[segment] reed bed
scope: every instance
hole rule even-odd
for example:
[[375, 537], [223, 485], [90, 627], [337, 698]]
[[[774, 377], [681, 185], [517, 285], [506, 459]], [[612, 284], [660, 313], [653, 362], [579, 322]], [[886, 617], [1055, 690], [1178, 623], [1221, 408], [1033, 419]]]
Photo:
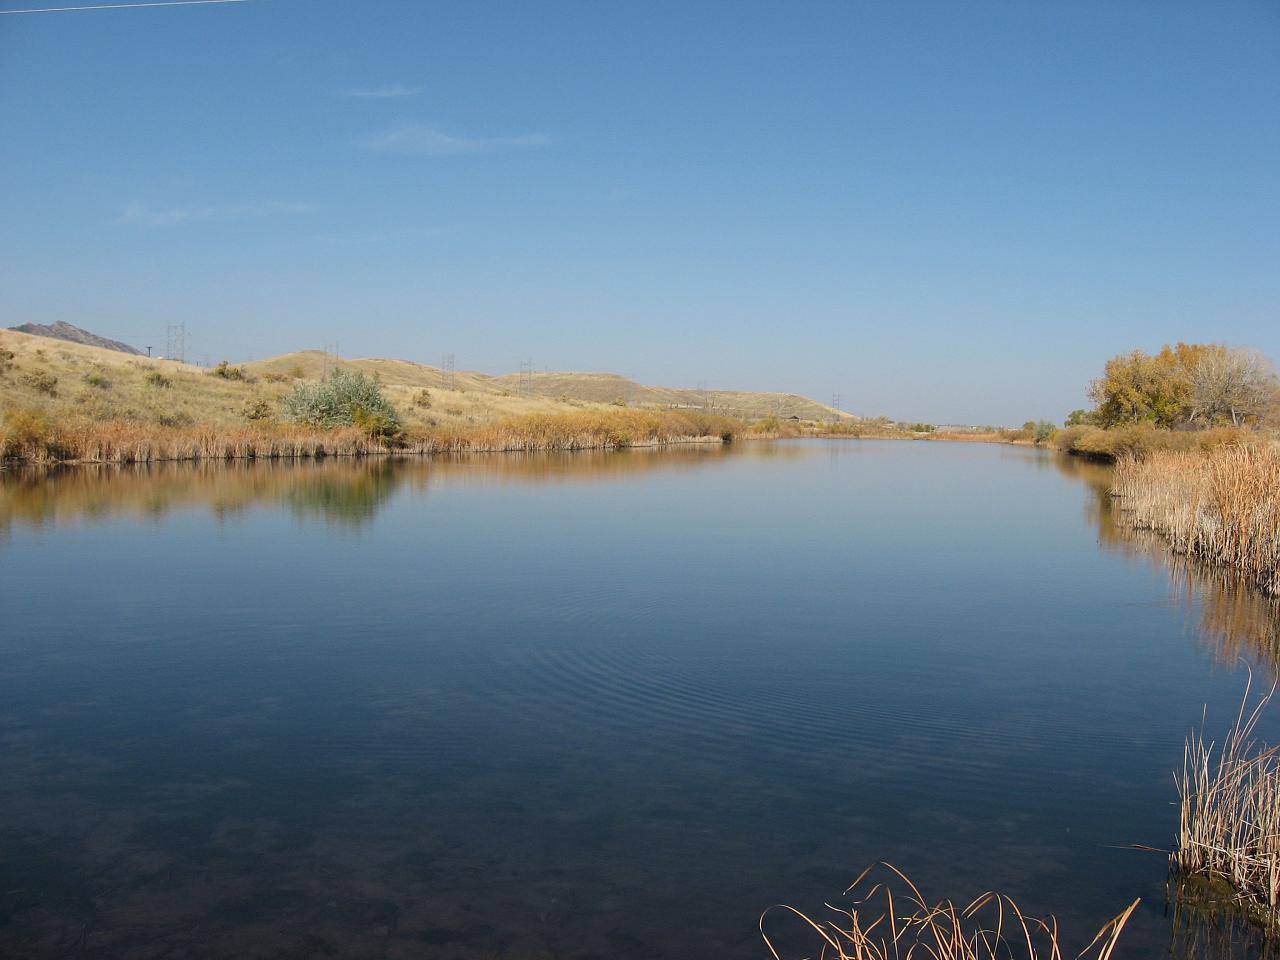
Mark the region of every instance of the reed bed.
[[[775, 910], [800, 921], [800, 930], [807, 946], [802, 955], [830, 960], [908, 960], [913, 957], [932, 960], [1060, 960], [1067, 955], [1055, 920], [1029, 917], [1007, 896], [987, 892], [962, 908], [948, 899], [931, 904], [905, 875], [887, 863], [865, 871], [845, 893], [854, 899], [850, 909], [827, 906], [838, 918], [818, 922], [793, 907], [779, 906], [765, 912], [760, 921], [761, 936], [775, 960], [782, 960], [776, 938], [765, 931], [766, 922]], [[1111, 957], [1125, 924], [1139, 903], [1135, 902], [1101, 928], [1090, 943], [1076, 956], [1104, 960]]]
[[1181, 882], [1201, 880], [1208, 891], [1221, 891], [1219, 899], [1238, 908], [1273, 937], [1280, 936], [1280, 758], [1276, 755], [1280, 747], [1263, 744], [1254, 735], [1259, 718], [1275, 694], [1275, 685], [1252, 706], [1248, 687], [1235, 722], [1221, 745], [1206, 740], [1203, 727], [1187, 739], [1182, 772], [1178, 780], [1181, 814], [1177, 848], [1171, 856], [1171, 868]]
[[1174, 552], [1232, 566], [1250, 582], [1272, 595], [1280, 594], [1280, 446], [1260, 444], [1225, 446], [1198, 453], [1158, 452], [1141, 459], [1126, 457], [1117, 462], [1113, 491], [1121, 508], [1121, 520], [1139, 529], [1150, 529], [1162, 535]]
[[378, 437], [352, 427], [326, 430], [270, 423], [235, 425], [213, 424], [173, 427], [119, 420], [73, 420], [54, 424], [35, 413], [11, 413], [0, 426], [0, 450], [6, 458], [32, 463], [85, 462], [125, 464], [183, 460], [278, 459], [435, 453], [590, 450], [689, 442], [730, 442], [742, 427], [736, 420], [686, 411], [622, 410], [578, 410], [560, 414], [531, 414], [473, 426], [416, 430], [393, 438]]

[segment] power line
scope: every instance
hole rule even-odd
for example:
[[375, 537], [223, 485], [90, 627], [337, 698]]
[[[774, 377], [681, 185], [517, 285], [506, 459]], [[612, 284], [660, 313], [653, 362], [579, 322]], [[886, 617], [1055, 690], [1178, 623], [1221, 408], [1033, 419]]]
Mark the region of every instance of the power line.
[[32, 8], [0, 11], [0, 15], [8, 15], [57, 12], [70, 12], [157, 7], [238, 3], [250, 2], [250, 0], [153, 0], [153, 2], [145, 2], [102, 4], [98, 4], [86, 6], [75, 6]]

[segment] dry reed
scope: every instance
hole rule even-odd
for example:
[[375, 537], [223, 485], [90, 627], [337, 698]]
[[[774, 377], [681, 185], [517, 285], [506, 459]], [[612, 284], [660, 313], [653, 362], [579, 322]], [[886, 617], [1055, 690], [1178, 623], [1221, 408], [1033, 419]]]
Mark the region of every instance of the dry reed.
[[[772, 910], [781, 911], [800, 920], [807, 942], [817, 949], [804, 954], [829, 960], [906, 960], [913, 957], [941, 960], [1060, 960], [1065, 955], [1056, 921], [1033, 918], [1024, 914], [1011, 898], [988, 892], [961, 908], [948, 899], [931, 904], [902, 872], [884, 863], [879, 867], [887, 872], [883, 880], [876, 880], [870, 867], [844, 892], [855, 901], [849, 910], [827, 905], [839, 918], [817, 922], [793, 907], [779, 906], [765, 912], [760, 921], [761, 935], [775, 960], [783, 957], [764, 925]], [[1105, 960], [1111, 957], [1122, 929], [1137, 906], [1138, 900], [1102, 927], [1079, 956]]]
[[1123, 457], [1116, 466], [1113, 495], [1118, 498], [1123, 522], [1161, 534], [1175, 552], [1233, 566], [1249, 581], [1271, 594], [1280, 594], [1280, 447], [1268, 444], [1226, 446], [1199, 453], [1157, 452], [1141, 460]]
[[9, 415], [0, 427], [0, 451], [5, 457], [32, 463], [80, 462], [131, 463], [183, 460], [277, 459], [426, 453], [563, 451], [618, 448], [688, 442], [729, 442], [741, 426], [737, 421], [688, 411], [585, 410], [559, 414], [532, 414], [474, 426], [416, 430], [393, 440], [374, 437], [355, 428], [324, 430], [277, 424], [166, 426], [117, 420], [102, 421], [83, 419], [52, 423], [37, 415]]
[[1182, 772], [1178, 780], [1181, 814], [1177, 849], [1171, 856], [1171, 868], [1182, 882], [1197, 879], [1222, 890], [1222, 899], [1240, 909], [1273, 936], [1280, 935], [1280, 759], [1276, 756], [1280, 747], [1260, 743], [1254, 735], [1259, 718], [1275, 694], [1275, 685], [1251, 707], [1248, 687], [1235, 722], [1221, 746], [1206, 740], [1203, 727], [1187, 739]]

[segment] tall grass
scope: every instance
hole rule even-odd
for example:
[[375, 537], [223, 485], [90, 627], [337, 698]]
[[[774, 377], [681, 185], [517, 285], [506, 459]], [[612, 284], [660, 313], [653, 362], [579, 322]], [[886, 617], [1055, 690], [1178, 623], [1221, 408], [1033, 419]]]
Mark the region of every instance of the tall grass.
[[1127, 457], [1141, 459], [1162, 451], [1184, 452], [1207, 451], [1226, 445], [1242, 443], [1250, 438], [1250, 431], [1228, 427], [1199, 431], [1177, 431], [1158, 428], [1151, 424], [1135, 424], [1127, 426], [1105, 429], [1089, 426], [1075, 426], [1059, 430], [1053, 435], [1052, 442], [1055, 447], [1065, 452], [1097, 460], [1111, 462]]
[[[789, 906], [772, 908], [800, 921], [800, 932], [806, 944], [800, 955], [835, 960], [904, 960], [917, 957], [926, 960], [1061, 960], [1066, 954], [1055, 919], [1041, 920], [1025, 915], [1014, 901], [1006, 896], [988, 892], [962, 908], [948, 899], [931, 904], [904, 874], [888, 864], [880, 866], [886, 878], [877, 880], [871, 867], [845, 892], [854, 898], [850, 909], [831, 908], [838, 918], [820, 922]], [[1109, 960], [1122, 930], [1137, 905], [1137, 901], [1102, 927], [1079, 956]], [[764, 930], [771, 911], [766, 911], [760, 924], [763, 939], [775, 960], [782, 960], [777, 933], [772, 936]]]
[[1259, 743], [1255, 734], [1258, 719], [1275, 694], [1275, 685], [1252, 706], [1248, 688], [1235, 722], [1221, 745], [1206, 740], [1203, 727], [1187, 739], [1182, 772], [1178, 780], [1181, 814], [1177, 849], [1171, 856], [1171, 866], [1181, 880], [1196, 879], [1223, 890], [1223, 898], [1238, 907], [1272, 936], [1280, 936], [1280, 768], [1279, 747]]
[[79, 419], [55, 423], [38, 414], [12, 410], [0, 425], [0, 452], [4, 457], [34, 463], [78, 462], [139, 463], [159, 461], [306, 458], [404, 453], [421, 454], [458, 452], [557, 451], [618, 448], [694, 441], [723, 443], [731, 441], [742, 426], [735, 420], [688, 411], [651, 411], [622, 409], [576, 411], [559, 414], [531, 414], [489, 423], [454, 427], [420, 428], [394, 438], [371, 436], [370, 431], [352, 427], [331, 429], [257, 422], [240, 425], [212, 424], [169, 426], [127, 421]]
[[1271, 594], [1280, 594], [1280, 446], [1255, 444], [1220, 447], [1201, 453], [1156, 452], [1143, 459], [1124, 457], [1117, 463], [1113, 492], [1120, 504], [1122, 521], [1138, 528], [1153, 530], [1163, 536], [1175, 552], [1233, 566], [1249, 581]]

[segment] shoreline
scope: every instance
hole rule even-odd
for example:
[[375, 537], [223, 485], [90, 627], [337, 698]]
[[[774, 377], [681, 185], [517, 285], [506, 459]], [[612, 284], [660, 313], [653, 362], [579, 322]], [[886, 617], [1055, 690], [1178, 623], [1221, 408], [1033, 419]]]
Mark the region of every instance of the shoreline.
[[[592, 431], [555, 436], [515, 430], [502, 422], [480, 426], [473, 432], [424, 435], [391, 444], [348, 427], [329, 431], [227, 428], [212, 424], [191, 429], [164, 428], [143, 430], [145, 438], [121, 442], [110, 423], [100, 430], [77, 424], [75, 440], [68, 442], [58, 437], [23, 440], [23, 453], [0, 455], [0, 470], [50, 466], [120, 465], [152, 463], [313, 460], [317, 461], [338, 458], [446, 456], [459, 454], [554, 453], [614, 451], [697, 445], [729, 445], [736, 442], [791, 440], [876, 440], [995, 444], [1028, 447], [1042, 446], [1029, 441], [988, 434], [969, 436], [954, 434], [938, 435], [889, 432], [813, 431], [763, 431], [742, 423], [722, 423], [720, 433], [684, 434], [632, 437]], [[69, 446], [86, 455], [67, 456]], [[6, 438], [0, 434], [0, 450]]]

